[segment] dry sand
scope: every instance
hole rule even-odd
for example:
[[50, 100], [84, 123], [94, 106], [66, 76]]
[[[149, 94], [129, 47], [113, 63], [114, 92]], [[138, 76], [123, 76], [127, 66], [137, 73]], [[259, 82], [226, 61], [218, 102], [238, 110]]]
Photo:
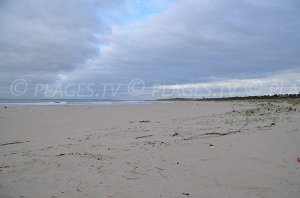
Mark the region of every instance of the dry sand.
[[[300, 155], [300, 119], [299, 106], [292, 106], [286, 103], [249, 102], [176, 102], [168, 103], [104, 106], [50, 106], [12, 107], [0, 109], [0, 198], [39, 197], [66, 197], [70, 198], [83, 197], [172, 197], [195, 197], [214, 198], [218, 197], [251, 198], [300, 198], [300, 163], [296, 160]], [[15, 144], [6, 143], [24, 142]]]

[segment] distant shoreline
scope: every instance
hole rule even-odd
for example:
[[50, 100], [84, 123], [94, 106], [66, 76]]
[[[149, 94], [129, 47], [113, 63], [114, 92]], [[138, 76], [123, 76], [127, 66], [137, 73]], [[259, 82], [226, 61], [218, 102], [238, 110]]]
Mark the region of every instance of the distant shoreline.
[[213, 98], [173, 98], [159, 99], [156, 101], [228, 101], [247, 100], [254, 100], [261, 99], [265, 100], [284, 99], [300, 99], [300, 93], [298, 94], [277, 94], [273, 95], [253, 96], [237, 96], [231, 97]]
[[234, 101], [269, 100], [296, 100], [300, 99], [300, 93], [298, 94], [277, 94], [273, 95], [253, 96], [237, 96], [231, 97], [209, 98], [183, 98], [179, 97], [175, 98], [168, 98], [141, 100], [124, 100], [102, 99], [47, 99], [49, 98], [41, 99], [3, 99], [5, 98], [0, 99], [0, 106], [6, 105], [10, 106], [21, 105], [44, 105], [48, 106], [57, 105], [83, 105], [116, 104], [141, 104], [151, 102], [161, 102], [184, 101]]

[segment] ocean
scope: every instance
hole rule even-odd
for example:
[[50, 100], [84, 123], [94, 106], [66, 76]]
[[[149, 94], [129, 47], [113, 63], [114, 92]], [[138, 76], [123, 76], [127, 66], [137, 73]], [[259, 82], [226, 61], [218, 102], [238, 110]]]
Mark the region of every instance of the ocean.
[[142, 104], [149, 103], [152, 101], [136, 100], [115, 100], [95, 99], [0, 99], [0, 106], [57, 106], [62, 105], [60, 106], [68, 105], [66, 106], [77, 105], [105, 105], [134, 104]]

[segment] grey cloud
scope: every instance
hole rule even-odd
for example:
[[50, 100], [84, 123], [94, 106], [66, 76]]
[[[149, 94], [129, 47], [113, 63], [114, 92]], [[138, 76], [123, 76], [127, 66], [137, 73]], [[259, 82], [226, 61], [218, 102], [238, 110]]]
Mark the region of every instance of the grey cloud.
[[207, 80], [209, 76], [215, 76], [220, 78], [259, 77], [279, 70], [299, 68], [300, 64], [299, 54], [300, 50], [300, 27], [299, 2], [290, 0], [264, 1], [253, 0], [235, 1], [214, 0], [196, 1], [188, 0], [186, 1], [176, 1], [167, 11], [150, 17], [144, 21], [124, 27], [115, 28], [110, 38], [110, 46], [106, 48], [98, 59], [98, 65], [112, 65], [116, 71], [116, 75], [126, 75], [130, 77], [140, 77], [148, 80], [166, 82], [202, 81]]
[[0, 12], [0, 25], [1, 29], [0, 34], [0, 68], [2, 72], [38, 72], [43, 71], [52, 73], [53, 72], [69, 71], [83, 64], [87, 59], [92, 57], [97, 53], [99, 45], [102, 41], [99, 35], [109, 31], [109, 27], [105, 22], [105, 18], [109, 13], [109, 9], [114, 7], [119, 1], [112, 2], [108, 0], [96, 1], [78, 1], [48, 0], [44, 1], [34, 0], [26, 0], [24, 1], [12, 0], [1, 1]]
[[[0, 77], [2, 82], [8, 82], [16, 78], [25, 78], [32, 82], [60, 82], [64, 83], [85, 81], [96, 82], [126, 83], [135, 78], [141, 78], [150, 86], [154, 83], [178, 84], [193, 83], [232, 79], [251, 79], [267, 77], [282, 70], [300, 69], [300, 3], [296, 0], [200, 0], [176, 0], [163, 12], [154, 14], [139, 21], [131, 21], [124, 24], [111, 22], [126, 12], [126, 6], [120, 1], [103, 0], [99, 1], [75, 1], [49, 0], [45, 1], [33, 0], [20, 1], [14, 0], [0, 2]], [[61, 80], [60, 75], [66, 76]]]

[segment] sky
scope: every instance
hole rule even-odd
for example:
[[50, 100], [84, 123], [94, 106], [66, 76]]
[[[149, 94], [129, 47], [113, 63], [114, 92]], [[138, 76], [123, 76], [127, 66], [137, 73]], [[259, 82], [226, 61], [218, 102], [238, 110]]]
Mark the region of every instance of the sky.
[[60, 0], [0, 0], [0, 98], [77, 98], [150, 99], [174, 97], [218, 97], [273, 94], [278, 93], [300, 93], [300, 0], [131, 0], [92, 0], [88, 1], [74, 0], [70, 1]]

